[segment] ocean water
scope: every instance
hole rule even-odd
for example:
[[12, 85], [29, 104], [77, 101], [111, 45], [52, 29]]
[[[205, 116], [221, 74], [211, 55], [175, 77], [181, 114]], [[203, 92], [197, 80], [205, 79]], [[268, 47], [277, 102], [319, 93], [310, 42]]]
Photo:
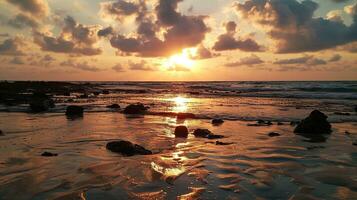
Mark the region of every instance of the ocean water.
[[[15, 199], [85, 199], [89, 200], [106, 199], [357, 199], [357, 124], [355, 108], [357, 104], [356, 88], [357, 82], [166, 82], [90, 82], [87, 92], [88, 97], [80, 98], [81, 93], [73, 93], [69, 96], [55, 95], [56, 107], [44, 113], [28, 113], [28, 105], [0, 106], [0, 128], [4, 134], [0, 139], [0, 200]], [[305, 118], [313, 109], [318, 109], [327, 114], [332, 125], [333, 132], [322, 140], [311, 140], [293, 133], [294, 127], [289, 122]], [[109, 151], [105, 148], [107, 142], [120, 139], [128, 140], [153, 151], [154, 155], [126, 157]], [[175, 138], [173, 132], [177, 125], [186, 125], [191, 133], [198, 128], [206, 128], [217, 134], [226, 136], [219, 141], [233, 144], [224, 146], [216, 145], [214, 140], [195, 138], [192, 134], [186, 139]], [[109, 104], [118, 103], [123, 109], [127, 104], [141, 102], [150, 107], [148, 115], [138, 116], [129, 116], [122, 113], [122, 109], [116, 110], [105, 108]], [[74, 104], [85, 106], [84, 118], [67, 119], [64, 114], [66, 106]], [[182, 112], [195, 114], [197, 118], [182, 120], [163, 113]], [[246, 126], [258, 119], [273, 120], [273, 126]], [[221, 126], [213, 126], [210, 122], [212, 117], [220, 117], [226, 120]], [[58, 153], [57, 157], [41, 157], [43, 151]], [[282, 135], [278, 137], [269, 137], [268, 133], [273, 131]], [[94, 95], [93, 92], [107, 90], [109, 94]], [[283, 125], [276, 124], [283, 121]]]

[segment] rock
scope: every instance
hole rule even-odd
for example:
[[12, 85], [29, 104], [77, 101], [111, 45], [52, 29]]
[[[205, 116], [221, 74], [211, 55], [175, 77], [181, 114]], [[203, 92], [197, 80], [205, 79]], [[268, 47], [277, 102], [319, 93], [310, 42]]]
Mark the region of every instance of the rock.
[[138, 104], [131, 104], [127, 106], [124, 110], [124, 114], [144, 114], [147, 110], [147, 106], [146, 108], [143, 104], [139, 103], [136, 103]]
[[103, 90], [102, 93], [104, 94], [108, 94], [111, 93], [107, 90]]
[[357, 104], [354, 108], [354, 111], [357, 112]]
[[80, 98], [86, 98], [90, 97], [86, 94], [83, 94], [78, 97]]
[[206, 138], [213, 133], [209, 130], [207, 129], [196, 129], [195, 131], [194, 129], [193, 135], [196, 137], [201, 137]]
[[272, 122], [271, 121], [259, 120], [254, 124], [248, 124], [248, 126], [271, 126], [272, 124]]
[[345, 112], [334, 112], [335, 115], [350, 116], [352, 114]]
[[283, 125], [285, 124], [282, 122], [278, 122], [277, 125], [280, 125], [278, 126]]
[[224, 120], [219, 118], [214, 118], [216, 119], [212, 119], [211, 123], [214, 125], [220, 125], [224, 123]]
[[195, 118], [195, 115], [192, 113], [177, 113], [177, 119], [191, 119]]
[[92, 93], [96, 96], [97, 96], [101, 93], [97, 91], [96, 91]]
[[282, 135], [276, 132], [271, 132], [267, 135], [270, 137], [274, 137]]
[[120, 107], [121, 106], [117, 104], [114, 104], [106, 106], [108, 108], [115, 109], [119, 109]]
[[332, 132], [330, 123], [327, 120], [328, 117], [323, 113], [317, 110], [313, 110], [308, 117], [301, 121], [295, 129], [294, 132], [300, 134], [329, 134]]
[[235, 143], [228, 143], [217, 141], [214, 143], [217, 145], [230, 145]]
[[225, 137], [221, 135], [216, 135], [211, 132], [210, 130], [206, 129], [196, 129], [193, 133], [194, 136], [197, 137], [205, 138], [210, 139], [219, 139]]
[[0, 130], [0, 136], [4, 136], [4, 134], [2, 130]]
[[176, 138], [177, 137], [187, 138], [188, 134], [189, 134], [188, 130], [186, 126], [177, 126], [175, 129], [174, 133]]
[[30, 103], [29, 103], [31, 111], [34, 112], [42, 112], [46, 111], [50, 108], [56, 107], [55, 106], [54, 101], [47, 95], [43, 93], [34, 93], [30, 100]]
[[144, 155], [148, 155], [152, 154], [152, 152], [139, 145], [131, 143], [131, 142], [123, 140], [119, 140], [121, 141], [114, 141], [107, 143], [106, 148], [111, 151], [116, 153], [120, 153], [125, 156]]
[[84, 111], [83, 107], [79, 106], [71, 105], [67, 107], [66, 111], [66, 115], [69, 116], [83, 116], [83, 111]]
[[290, 124], [292, 126], [294, 126], [300, 123], [299, 121], [291, 121]]
[[352, 145], [357, 146], [357, 141], [356, 141], [352, 143]]
[[40, 155], [46, 157], [51, 157], [58, 156], [58, 154], [49, 152], [44, 152]]

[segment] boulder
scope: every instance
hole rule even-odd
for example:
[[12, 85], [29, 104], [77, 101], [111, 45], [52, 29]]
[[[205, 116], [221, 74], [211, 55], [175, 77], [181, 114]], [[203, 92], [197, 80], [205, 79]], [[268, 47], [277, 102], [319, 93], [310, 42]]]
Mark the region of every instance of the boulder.
[[311, 112], [309, 116], [300, 122], [295, 129], [294, 132], [300, 134], [329, 134], [332, 132], [330, 123], [327, 120], [328, 117], [323, 113], [317, 110], [315, 110]]
[[83, 116], [83, 111], [84, 111], [83, 107], [79, 106], [71, 105], [67, 107], [66, 111], [66, 115], [69, 116]]
[[224, 120], [219, 118], [214, 118], [216, 119], [212, 119], [211, 123], [214, 125], [220, 125], [224, 123]]
[[49, 152], [44, 152], [40, 155], [46, 157], [51, 157], [58, 156], [58, 154]]
[[118, 141], [114, 141], [107, 143], [106, 148], [111, 151], [117, 153], [119, 153], [125, 156], [144, 155], [148, 155], [152, 154], [152, 152], [139, 145], [131, 143], [130, 141], [120, 140]]
[[131, 104], [127, 106], [124, 110], [124, 114], [144, 114], [147, 110], [147, 109], [143, 104], [139, 103], [135, 104]]
[[42, 112], [46, 111], [50, 108], [56, 107], [55, 106], [54, 101], [47, 95], [44, 93], [34, 93], [31, 98], [29, 103], [31, 111], [34, 112]]
[[178, 126], [175, 128], [175, 132], [174, 130], [175, 137], [187, 138], [188, 134], [189, 134], [188, 130], [186, 126]]
[[116, 109], [120, 109], [120, 105], [116, 104], [114, 104], [106, 106], [107, 108]]
[[275, 137], [280, 136], [280, 134], [276, 132], [272, 132], [268, 133], [268, 136], [271, 137]]

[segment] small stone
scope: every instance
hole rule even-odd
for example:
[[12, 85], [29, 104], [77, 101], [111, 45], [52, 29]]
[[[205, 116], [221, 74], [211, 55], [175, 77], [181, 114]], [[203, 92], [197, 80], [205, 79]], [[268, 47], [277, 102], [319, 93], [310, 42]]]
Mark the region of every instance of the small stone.
[[131, 104], [127, 106], [124, 110], [124, 114], [144, 114], [147, 110], [147, 106], [146, 108], [143, 104], [139, 103], [136, 103], [138, 104]]
[[207, 138], [210, 139], [220, 139], [225, 137], [222, 135], [210, 134], [210, 136], [209, 134]]
[[66, 110], [66, 115], [69, 116], [83, 116], [83, 111], [84, 111], [83, 107], [79, 106], [71, 105], [67, 107]]
[[103, 90], [102, 93], [104, 94], [108, 94], [111, 93], [107, 90]]
[[278, 122], [277, 125], [280, 125], [278, 126], [283, 125], [285, 124], [282, 122]]
[[274, 137], [282, 135], [276, 132], [271, 132], [267, 135], [270, 137]]
[[121, 106], [117, 104], [114, 104], [106, 106], [108, 108], [115, 109], [119, 109], [120, 107]]
[[235, 143], [228, 143], [217, 141], [214, 143], [217, 145], [230, 145]]
[[44, 152], [40, 155], [46, 157], [51, 157], [58, 156], [58, 154], [49, 152]]
[[210, 135], [212, 134], [210, 130], [206, 129], [196, 129], [193, 133], [194, 136], [197, 137], [201, 137], [206, 138]]
[[0, 130], [0, 136], [4, 136], [4, 134], [2, 130]]
[[188, 130], [186, 126], [178, 126], [175, 128], [175, 132], [174, 130], [175, 137], [187, 138], [188, 134], [189, 134]]
[[224, 123], [224, 120], [219, 118], [215, 118], [214, 120], [213, 118], [211, 123], [214, 125], [220, 125]]
[[114, 141], [107, 143], [106, 148], [111, 151], [116, 153], [120, 153], [125, 156], [144, 155], [148, 155], [152, 154], [152, 152], [139, 145], [131, 143], [130, 141], [120, 140], [118, 141]]

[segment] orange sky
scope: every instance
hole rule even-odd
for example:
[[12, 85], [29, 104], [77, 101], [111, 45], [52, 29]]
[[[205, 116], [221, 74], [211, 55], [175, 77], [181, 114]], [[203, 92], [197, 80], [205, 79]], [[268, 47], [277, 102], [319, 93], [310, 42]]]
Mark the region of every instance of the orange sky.
[[180, 81], [229, 80], [357, 80], [357, 2], [353, 0], [339, 2], [332, 0], [307, 0], [303, 1], [291, 0], [282, 1], [272, 0], [257, 1], [253, 0], [210, 0], [205, 2], [192, 0], [148, 0], [90, 1], [80, 0], [76, 1], [34, 0], [19, 1], [15, 0], [0, 1], [0, 20], [2, 24], [0, 32], [0, 80], [82, 80], [105, 81]]

